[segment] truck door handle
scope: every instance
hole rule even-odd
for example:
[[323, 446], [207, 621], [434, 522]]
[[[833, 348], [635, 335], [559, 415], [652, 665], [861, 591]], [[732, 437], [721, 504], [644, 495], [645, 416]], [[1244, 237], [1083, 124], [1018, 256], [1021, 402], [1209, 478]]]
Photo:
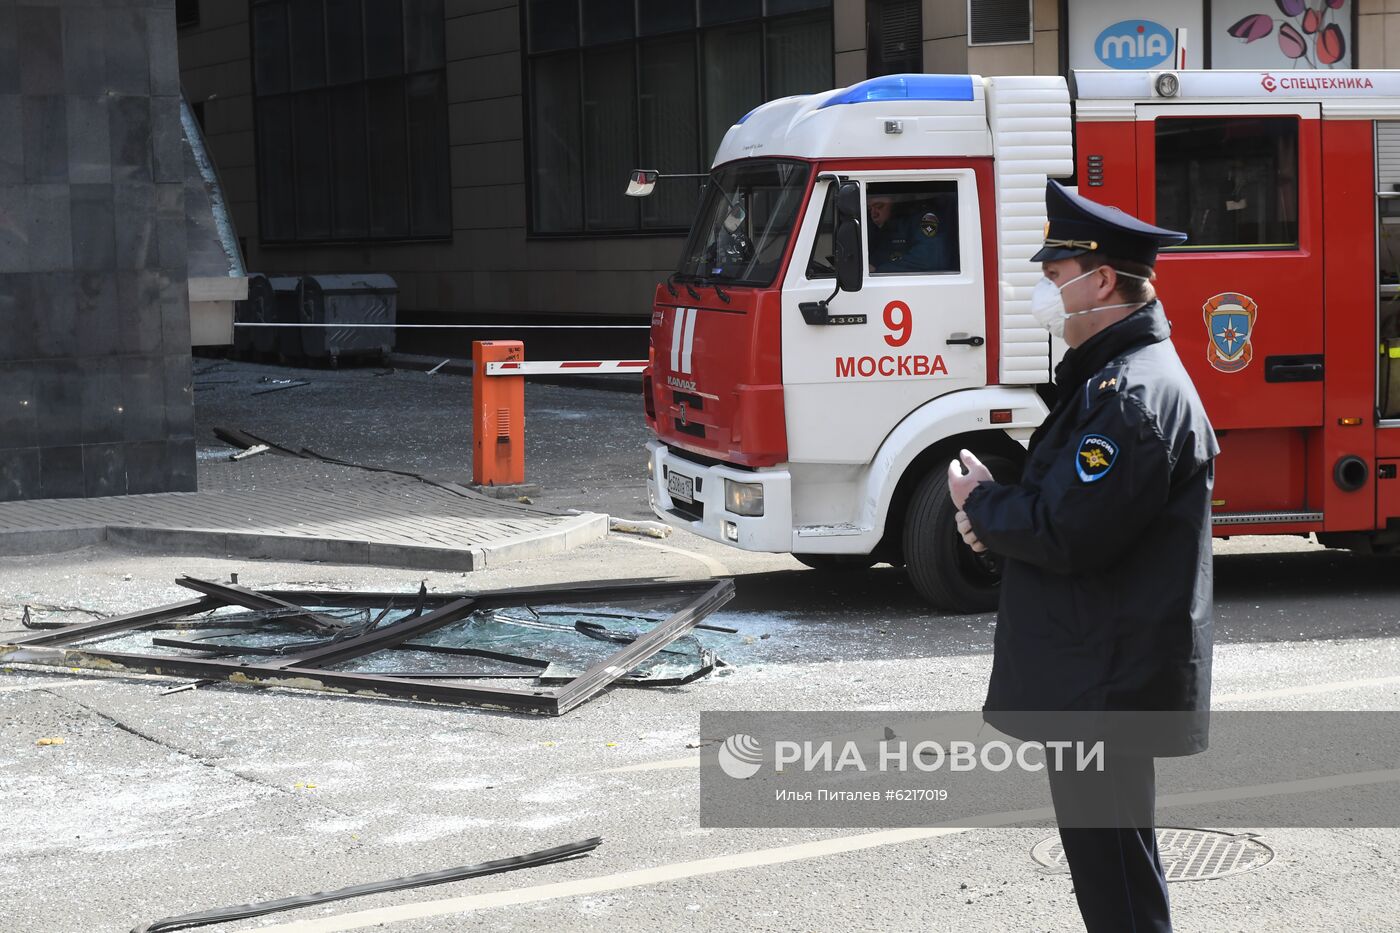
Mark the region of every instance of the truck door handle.
[[955, 334], [946, 340], [946, 345], [965, 345], [975, 347], [979, 347], [984, 345], [985, 339], [981, 336], [974, 335], [970, 336], [963, 334]]
[[1265, 361], [1265, 380], [1270, 383], [1324, 381], [1324, 357], [1320, 354], [1314, 355], [1280, 356], [1268, 356]]

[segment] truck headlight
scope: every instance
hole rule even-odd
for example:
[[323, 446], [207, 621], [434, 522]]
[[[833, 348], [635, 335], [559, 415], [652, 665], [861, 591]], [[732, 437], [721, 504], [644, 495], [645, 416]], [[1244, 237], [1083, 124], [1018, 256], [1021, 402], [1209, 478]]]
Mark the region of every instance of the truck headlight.
[[654, 480], [655, 471], [655, 467], [653, 458], [649, 456], [647, 459], [647, 472], [648, 480]]
[[764, 512], [764, 492], [762, 483], [741, 483], [725, 479], [725, 490], [726, 510], [734, 514], [748, 516], [762, 516]]

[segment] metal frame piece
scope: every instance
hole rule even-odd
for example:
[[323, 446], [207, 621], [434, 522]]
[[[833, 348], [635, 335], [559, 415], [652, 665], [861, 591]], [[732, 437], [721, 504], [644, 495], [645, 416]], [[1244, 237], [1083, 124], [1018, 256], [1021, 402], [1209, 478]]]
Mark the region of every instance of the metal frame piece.
[[368, 895], [435, 885], [553, 863], [586, 855], [598, 847], [603, 841], [601, 837], [593, 837], [578, 842], [516, 856], [455, 868], [412, 875], [394, 879], [351, 886], [327, 891], [164, 918], [134, 927], [132, 933], [157, 933], [248, 918]]
[[[352, 606], [363, 608], [421, 596], [413, 593], [373, 594], [379, 601], [366, 601], [365, 595], [291, 591], [263, 592], [184, 578], [176, 582], [205, 593], [204, 597], [123, 616], [15, 638], [0, 644], [0, 661], [142, 673], [215, 681], [457, 705], [541, 715], [563, 715], [624, 679], [631, 685], [669, 686], [688, 682], [714, 668], [713, 655], [702, 653], [700, 672], [683, 678], [626, 677], [633, 670], [689, 632], [735, 596], [734, 581], [619, 583], [510, 590], [496, 593], [421, 597], [425, 613], [357, 632], [347, 631], [340, 621], [310, 613], [285, 615], [279, 619], [336, 625], [333, 639], [319, 641], [302, 651], [248, 661], [183, 655], [164, 655], [103, 650], [77, 644], [93, 636], [136, 631], [168, 620], [232, 605], [258, 610]], [[534, 604], [682, 596], [694, 592], [690, 602], [645, 633], [559, 687], [518, 688], [443, 681], [475, 676], [466, 672], [446, 677], [328, 670], [329, 666], [389, 649], [427, 649], [540, 667], [538, 660], [468, 647], [415, 645], [412, 638], [461, 620], [477, 610]], [[176, 642], [175, 647], [222, 654], [227, 646]]]
[[170, 604], [152, 609], [54, 629], [47, 629], [36, 634], [10, 640], [13, 645], [39, 645], [68, 643], [96, 636], [143, 627], [147, 625], [211, 610], [220, 607], [219, 601], [208, 596]]
[[[304, 608], [288, 602], [237, 586], [221, 584], [186, 576], [174, 580], [176, 584], [218, 599], [228, 604], [241, 606], [255, 611], [284, 609], [297, 610]], [[346, 624], [340, 620], [307, 611], [287, 616], [284, 621], [296, 624], [304, 624], [318, 631], [330, 633], [339, 632]]]

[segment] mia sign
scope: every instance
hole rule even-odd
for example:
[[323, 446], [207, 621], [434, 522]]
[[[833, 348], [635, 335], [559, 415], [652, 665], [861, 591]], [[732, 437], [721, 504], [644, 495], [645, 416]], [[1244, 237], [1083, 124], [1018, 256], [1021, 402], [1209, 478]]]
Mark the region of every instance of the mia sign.
[[1094, 43], [1094, 54], [1101, 63], [1115, 69], [1134, 70], [1150, 68], [1172, 61], [1175, 45], [1173, 35], [1166, 27], [1154, 21], [1142, 19], [1127, 19], [1110, 25], [1100, 32]]

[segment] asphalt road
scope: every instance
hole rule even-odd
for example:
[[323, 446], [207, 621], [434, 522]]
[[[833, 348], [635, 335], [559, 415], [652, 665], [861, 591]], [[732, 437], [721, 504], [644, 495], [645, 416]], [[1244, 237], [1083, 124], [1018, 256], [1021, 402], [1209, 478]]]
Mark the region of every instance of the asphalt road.
[[[612, 691], [557, 720], [219, 685], [162, 697], [163, 681], [66, 671], [0, 675], [0, 873], [5, 933], [123, 931], [158, 917], [467, 864], [601, 835], [603, 846], [585, 858], [546, 867], [209, 927], [221, 931], [693, 930], [1072, 931], [1080, 928], [1068, 875], [1046, 872], [1028, 856], [1047, 829], [929, 831], [708, 829], [698, 825], [696, 751], [701, 710], [954, 710], [979, 708], [990, 664], [993, 618], [930, 613], [895, 569], [841, 578], [806, 570], [786, 556], [743, 554], [684, 534], [659, 542], [618, 535], [565, 555], [466, 575], [139, 555], [100, 548], [43, 557], [0, 559], [0, 630], [15, 629], [24, 603], [122, 613], [179, 598], [178, 573], [266, 586], [457, 590], [629, 577], [735, 577], [739, 596], [714, 620], [741, 629], [738, 636], [713, 636], [730, 669], [678, 689]], [[1217, 709], [1400, 709], [1400, 564], [1323, 550], [1300, 539], [1237, 539], [1217, 544]], [[1400, 927], [1400, 829], [1284, 829], [1252, 826], [1276, 857], [1252, 873], [1170, 886], [1180, 931], [1388, 930]], [[452, 466], [444, 448], [464, 442], [463, 379], [359, 373], [309, 373], [316, 386], [249, 398], [243, 381], [199, 392], [202, 432], [212, 419], [340, 456], [420, 469]], [[640, 499], [639, 432], [627, 395], [530, 389], [539, 424], [582, 425], [572, 438], [545, 439], [551, 500], [589, 506]], [[220, 445], [201, 433], [206, 462], [215, 464]]]

